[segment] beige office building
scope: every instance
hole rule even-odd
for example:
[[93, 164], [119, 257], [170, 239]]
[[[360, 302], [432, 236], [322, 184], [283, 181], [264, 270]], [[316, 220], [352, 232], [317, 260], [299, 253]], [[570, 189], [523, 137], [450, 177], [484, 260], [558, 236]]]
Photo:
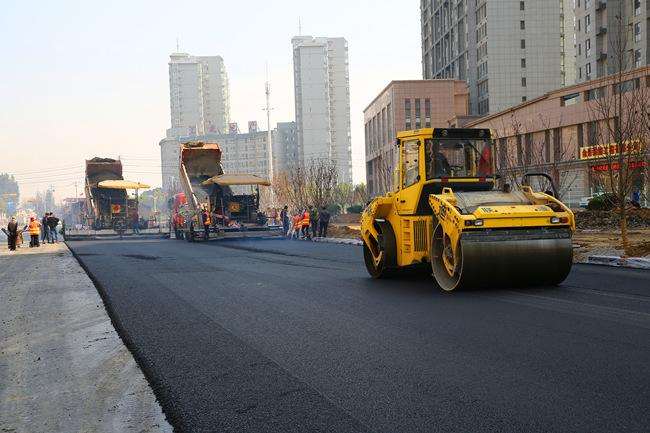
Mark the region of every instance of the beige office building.
[[391, 81], [364, 110], [366, 169], [366, 181], [369, 192], [372, 196], [384, 193], [392, 188], [392, 171], [397, 159], [394, 143], [397, 132], [405, 130], [447, 126], [450, 119], [456, 117], [464, 118], [468, 113], [469, 95], [466, 82], [450, 79], [418, 80]]

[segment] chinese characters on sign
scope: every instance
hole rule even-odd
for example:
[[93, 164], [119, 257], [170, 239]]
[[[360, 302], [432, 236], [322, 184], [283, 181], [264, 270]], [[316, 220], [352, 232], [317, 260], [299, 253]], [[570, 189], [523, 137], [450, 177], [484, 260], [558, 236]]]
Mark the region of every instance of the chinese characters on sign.
[[[609, 156], [614, 156], [619, 154], [619, 146], [615, 143], [608, 144], [582, 147], [580, 149], [580, 159], [588, 159], [601, 158]], [[623, 145], [623, 154], [632, 153], [637, 153], [641, 151], [640, 141], [636, 140], [631, 142], [625, 142]]]

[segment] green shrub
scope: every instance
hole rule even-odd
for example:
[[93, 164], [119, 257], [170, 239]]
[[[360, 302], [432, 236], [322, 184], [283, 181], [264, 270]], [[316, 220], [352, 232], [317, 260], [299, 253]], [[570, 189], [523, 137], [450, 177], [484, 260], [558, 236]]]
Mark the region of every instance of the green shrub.
[[361, 213], [363, 210], [363, 206], [359, 204], [355, 204], [355, 205], [350, 206], [347, 208], [347, 212], [350, 213]]
[[337, 215], [341, 213], [341, 206], [337, 204], [332, 204], [328, 206], [327, 209], [332, 216], [333, 216]]

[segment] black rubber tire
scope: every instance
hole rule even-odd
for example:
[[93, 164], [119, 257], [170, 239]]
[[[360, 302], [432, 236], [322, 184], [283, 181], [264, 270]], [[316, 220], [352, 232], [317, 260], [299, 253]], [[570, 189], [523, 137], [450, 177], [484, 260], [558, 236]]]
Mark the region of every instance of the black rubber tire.
[[395, 274], [396, 266], [396, 240], [392, 226], [387, 222], [380, 223], [381, 233], [383, 240], [383, 248], [384, 254], [382, 259], [376, 267], [370, 249], [364, 241], [363, 247], [364, 257], [364, 261], [367, 271], [372, 278], [377, 279], [389, 277]]

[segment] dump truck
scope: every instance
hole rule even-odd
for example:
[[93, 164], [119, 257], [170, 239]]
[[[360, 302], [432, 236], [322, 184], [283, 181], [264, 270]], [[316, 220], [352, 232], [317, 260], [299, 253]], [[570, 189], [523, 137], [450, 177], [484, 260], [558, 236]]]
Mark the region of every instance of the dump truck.
[[86, 212], [86, 225], [96, 230], [112, 229], [119, 233], [124, 233], [137, 212], [137, 205], [135, 200], [129, 199], [126, 190], [121, 188], [103, 188], [98, 185], [101, 181], [123, 180], [121, 160], [106, 158], [96, 157], [86, 161], [85, 180]]
[[[574, 214], [560, 201], [552, 178], [543, 173], [523, 173], [517, 182], [507, 182], [495, 173], [495, 152], [490, 129], [431, 128], [399, 132], [396, 143], [400, 159], [394, 173], [394, 191], [373, 199], [363, 211], [361, 222], [364, 260], [368, 273], [374, 278], [381, 278], [409, 267], [423, 267], [430, 270], [438, 286], [445, 292], [470, 287], [500, 286], [557, 285], [567, 277], [572, 265], [572, 235], [575, 230]], [[534, 191], [530, 185], [533, 178], [541, 179], [549, 186], [544, 192]]]
[[[279, 230], [268, 227], [266, 216], [259, 209], [259, 185], [270, 185], [268, 180], [250, 174], [225, 174], [221, 162], [222, 153], [218, 144], [199, 141], [182, 142], [180, 149], [179, 175], [182, 191], [173, 197], [171, 205], [172, 214], [170, 225], [175, 234], [176, 239], [184, 239], [188, 241], [207, 240], [215, 238], [281, 234]], [[232, 186], [256, 188], [249, 193], [234, 194]], [[206, 234], [203, 217], [205, 211], [209, 216], [210, 224]]]

